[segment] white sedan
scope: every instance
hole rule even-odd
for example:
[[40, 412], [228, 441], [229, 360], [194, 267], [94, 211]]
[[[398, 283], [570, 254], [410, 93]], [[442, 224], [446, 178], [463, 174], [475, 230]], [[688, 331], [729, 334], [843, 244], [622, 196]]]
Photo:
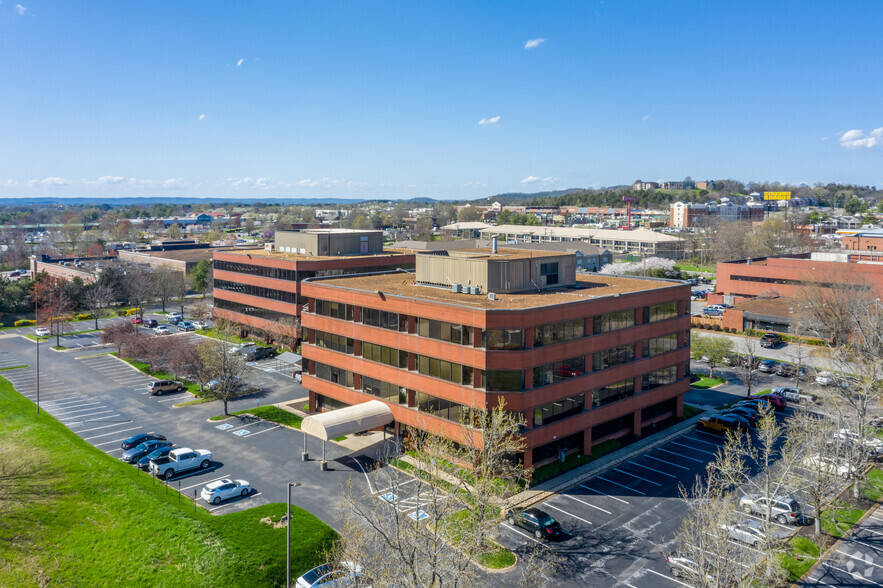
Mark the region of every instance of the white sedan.
[[245, 497], [249, 495], [252, 489], [248, 482], [243, 480], [238, 480], [222, 479], [208, 484], [201, 490], [201, 498], [209, 503], [217, 505], [223, 500], [238, 497]]
[[45, 327], [40, 327], [35, 330], [35, 334], [38, 336], [46, 336], [50, 335], [50, 329]]
[[848, 479], [855, 475], [856, 470], [854, 466], [816, 454], [805, 458], [803, 462], [804, 466], [811, 470], [821, 470], [826, 471], [830, 474], [835, 474], [845, 479]]
[[164, 335], [171, 334], [171, 330], [169, 329], [167, 325], [159, 325], [153, 329], [153, 333], [156, 335]]

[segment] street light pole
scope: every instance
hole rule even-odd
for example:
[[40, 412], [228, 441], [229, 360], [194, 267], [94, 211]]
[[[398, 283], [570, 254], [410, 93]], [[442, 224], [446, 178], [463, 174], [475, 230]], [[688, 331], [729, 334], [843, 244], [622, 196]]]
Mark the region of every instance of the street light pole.
[[[36, 335], [36, 396], [37, 414], [40, 415], [40, 400], [39, 363], [40, 335]], [[39, 326], [38, 315], [38, 301], [37, 296], [34, 297], [35, 307], [35, 325]]]
[[291, 511], [290, 507], [291, 505], [291, 488], [301, 485], [299, 482], [288, 482], [288, 489], [287, 512], [287, 531], [286, 554], [286, 588], [290, 588], [291, 584], [290, 563], [290, 533]]

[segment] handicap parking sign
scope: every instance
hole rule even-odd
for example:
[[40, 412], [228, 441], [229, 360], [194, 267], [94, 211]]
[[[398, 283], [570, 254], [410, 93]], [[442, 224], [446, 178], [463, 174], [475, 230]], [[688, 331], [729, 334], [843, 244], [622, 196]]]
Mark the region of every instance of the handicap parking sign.
[[387, 493], [379, 496], [380, 499], [389, 502], [393, 502], [397, 500], [397, 495], [391, 492]]
[[229, 429], [233, 427], [233, 425], [228, 423], [229, 424], [223, 424], [215, 427], [221, 430], [225, 430]]
[[414, 520], [419, 521], [429, 517], [428, 513], [419, 509], [414, 512], [407, 515]]
[[248, 430], [240, 429], [241, 430], [234, 431], [234, 435], [241, 436], [243, 436], [249, 434], [249, 432]]

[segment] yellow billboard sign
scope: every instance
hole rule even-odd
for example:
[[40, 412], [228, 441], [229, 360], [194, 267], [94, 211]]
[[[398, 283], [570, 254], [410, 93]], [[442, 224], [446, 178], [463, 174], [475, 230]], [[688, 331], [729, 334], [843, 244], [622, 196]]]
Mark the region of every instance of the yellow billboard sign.
[[791, 191], [783, 192], [772, 192], [768, 191], [764, 193], [764, 200], [791, 200]]

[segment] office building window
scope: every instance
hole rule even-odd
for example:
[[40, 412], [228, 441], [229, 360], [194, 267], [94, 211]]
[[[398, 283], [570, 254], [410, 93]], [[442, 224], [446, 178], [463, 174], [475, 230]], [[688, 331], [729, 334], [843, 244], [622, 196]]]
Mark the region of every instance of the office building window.
[[515, 350], [522, 349], [524, 345], [524, 331], [519, 329], [518, 330], [500, 329], [490, 329], [485, 332], [485, 347], [490, 350]]
[[604, 405], [632, 396], [634, 393], [634, 379], [628, 379], [601, 388], [593, 392], [593, 406], [596, 407]]
[[628, 362], [633, 361], [635, 357], [634, 344], [620, 346], [594, 353], [593, 356], [593, 370], [597, 371]]
[[559, 283], [559, 262], [552, 262], [550, 263], [541, 263], [540, 268], [540, 273], [545, 279], [545, 285], [553, 285]]
[[332, 334], [319, 331], [315, 331], [315, 346], [325, 348], [352, 355], [354, 351], [354, 340], [340, 335]]
[[634, 326], [635, 322], [635, 313], [633, 309], [604, 314], [593, 318], [593, 332], [596, 334], [622, 329]]
[[405, 331], [407, 327], [407, 317], [396, 313], [363, 307], [361, 311], [361, 323], [368, 325], [396, 331]]
[[267, 299], [297, 304], [304, 304], [307, 299], [293, 292], [272, 289], [246, 284], [215, 279], [212, 286], [216, 289], [245, 294]]
[[461, 417], [463, 414], [464, 406], [451, 401], [424, 393], [418, 392], [416, 396], [418, 410], [430, 414], [449, 420], [457, 422], [461, 422]]
[[215, 297], [215, 307], [218, 309], [228, 310], [234, 312], [275, 322], [282, 322], [286, 323], [294, 318], [294, 314], [288, 314], [270, 310], [263, 309], [255, 306], [229, 301], [219, 297]]
[[518, 370], [491, 370], [482, 372], [483, 387], [488, 391], [521, 391], [524, 387], [523, 371]]
[[234, 272], [263, 277], [292, 281], [297, 281], [297, 272], [293, 270], [284, 269], [239, 263], [219, 260], [215, 260], [212, 267], [216, 270]]
[[362, 376], [362, 391], [393, 403], [407, 405], [407, 389], [399, 386], [366, 376]]
[[417, 334], [421, 336], [463, 345], [472, 345], [472, 327], [419, 317], [417, 319]]
[[382, 363], [399, 368], [407, 368], [407, 352], [396, 349], [367, 342], [362, 342], [361, 349], [362, 358]]
[[535, 328], [535, 335], [534, 346], [542, 346], [584, 337], [585, 324], [583, 319], [576, 319], [540, 326]]
[[669, 367], [660, 369], [642, 376], [642, 390], [647, 390], [673, 383], [677, 380], [677, 366], [671, 366]]
[[671, 334], [649, 339], [644, 342], [643, 349], [643, 357], [648, 357], [653, 356], [673, 350], [677, 349], [677, 336], [676, 332]]
[[534, 368], [534, 387], [544, 386], [582, 375], [585, 370], [585, 356], [579, 356], [570, 359], [538, 366]]
[[582, 412], [584, 404], [585, 396], [584, 392], [557, 401], [545, 404], [534, 409], [534, 426], [540, 426], [548, 424]]
[[314, 302], [314, 310], [315, 314], [327, 316], [333, 318], [351, 321], [353, 320], [353, 306], [342, 303], [317, 299]]
[[346, 387], [353, 388], [354, 384], [352, 372], [317, 362], [315, 364], [315, 376], [320, 379], [335, 383]]
[[666, 303], [644, 307], [643, 316], [645, 324], [646, 323], [669, 319], [677, 316], [677, 302], [670, 302]]
[[472, 385], [473, 370], [472, 367], [454, 363], [425, 356], [417, 356], [417, 371], [422, 374], [438, 378], [458, 384], [467, 385]]

